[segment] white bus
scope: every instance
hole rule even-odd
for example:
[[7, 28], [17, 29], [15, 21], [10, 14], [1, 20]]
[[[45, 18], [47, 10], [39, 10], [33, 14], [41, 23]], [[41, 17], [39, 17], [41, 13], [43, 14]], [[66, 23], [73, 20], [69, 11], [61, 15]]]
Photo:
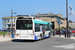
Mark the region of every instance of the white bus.
[[47, 22], [40, 20], [36, 20], [35, 18], [31, 17], [25, 18], [27, 17], [19, 17], [16, 19], [15, 26], [15, 32], [13, 40], [14, 38], [14, 40], [18, 39], [29, 40], [36, 40], [44, 38], [50, 37], [51, 23], [52, 22]]

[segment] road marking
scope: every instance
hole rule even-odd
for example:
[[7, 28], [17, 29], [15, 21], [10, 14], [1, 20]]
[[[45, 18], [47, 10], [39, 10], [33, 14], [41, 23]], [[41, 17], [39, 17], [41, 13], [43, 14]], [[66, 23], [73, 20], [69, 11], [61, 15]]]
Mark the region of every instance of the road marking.
[[69, 49], [75, 49], [75, 43], [66, 45], [55, 46], [51, 46], [57, 48]]

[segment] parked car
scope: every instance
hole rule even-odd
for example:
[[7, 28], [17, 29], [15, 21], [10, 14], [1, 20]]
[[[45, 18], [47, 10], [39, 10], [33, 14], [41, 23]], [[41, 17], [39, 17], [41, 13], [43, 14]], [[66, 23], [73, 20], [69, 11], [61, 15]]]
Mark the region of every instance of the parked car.
[[0, 30], [1, 32], [1, 28]]
[[2, 30], [0, 31], [7, 32], [8, 32], [8, 30]]
[[59, 31], [56, 31], [56, 34], [60, 34], [58, 33], [63, 34], [64, 33], [61, 29], [59, 33]]
[[74, 36], [75, 38], [75, 29], [72, 29], [71, 32], [72, 32], [72, 36]]
[[60, 31], [56, 31], [56, 34], [62, 33], [60, 32], [62, 31], [58, 32]]
[[75, 30], [72, 30], [72, 33], [75, 33]]

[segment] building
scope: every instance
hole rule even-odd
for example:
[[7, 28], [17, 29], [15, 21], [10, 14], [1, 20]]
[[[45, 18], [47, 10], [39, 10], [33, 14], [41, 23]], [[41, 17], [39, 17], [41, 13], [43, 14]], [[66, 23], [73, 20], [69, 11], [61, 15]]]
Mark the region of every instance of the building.
[[[2, 18], [2, 25], [4, 26], [2, 27], [3, 29], [9, 29], [10, 26], [10, 29], [12, 28], [11, 26], [11, 22], [13, 23], [13, 29], [15, 29], [15, 21], [17, 17], [19, 17], [19, 16], [28, 17], [28, 15], [17, 15], [17, 16], [12, 17], [12, 19], [11, 19], [11, 17], [4, 17]], [[12, 20], [12, 21], [11, 21]]]
[[54, 29], [59, 28], [58, 21], [64, 22], [59, 26], [65, 28], [66, 28], [66, 18], [63, 18], [61, 14], [59, 14], [55, 15], [51, 13], [47, 14], [42, 14], [38, 13], [37, 15], [31, 15], [33, 16], [37, 19], [44, 20], [42, 21], [52, 22], [52, 29]]
[[[2, 23], [3, 27], [1, 28], [6, 29], [8, 29], [10, 24], [10, 29], [11, 27], [11, 17], [3, 17], [2, 19]], [[15, 28], [15, 20], [17, 17], [16, 16], [12, 18], [13, 22], [12, 20], [13, 24], [13, 28]]]
[[73, 29], [75, 29], [75, 22], [74, 22], [71, 20], [69, 20], [69, 26]]
[[[62, 27], [66, 28], [66, 18], [63, 18], [61, 14], [55, 15], [51, 13], [47, 14], [41, 14], [39, 13], [35, 15], [30, 15], [36, 18], [34, 19], [38, 19], [49, 22], [52, 22], [52, 29], [54, 29], [59, 28], [58, 21], [64, 22], [59, 26]], [[2, 20], [3, 20], [2, 25], [3, 23], [3, 29], [9, 29], [9, 24], [11, 29], [11, 17], [3, 17]], [[13, 30], [15, 27], [15, 21], [18, 16], [22, 17], [20, 16], [25, 17], [30, 17], [27, 15], [20, 15], [13, 17], [12, 21], [13, 19], [12, 23], [13, 21]]]

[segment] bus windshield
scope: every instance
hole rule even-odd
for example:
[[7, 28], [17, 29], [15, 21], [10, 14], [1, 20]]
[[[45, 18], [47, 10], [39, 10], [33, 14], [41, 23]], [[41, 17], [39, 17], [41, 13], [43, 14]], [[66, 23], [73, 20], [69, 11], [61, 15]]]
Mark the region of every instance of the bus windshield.
[[16, 23], [16, 29], [27, 30], [32, 30], [32, 20], [17, 20]]

